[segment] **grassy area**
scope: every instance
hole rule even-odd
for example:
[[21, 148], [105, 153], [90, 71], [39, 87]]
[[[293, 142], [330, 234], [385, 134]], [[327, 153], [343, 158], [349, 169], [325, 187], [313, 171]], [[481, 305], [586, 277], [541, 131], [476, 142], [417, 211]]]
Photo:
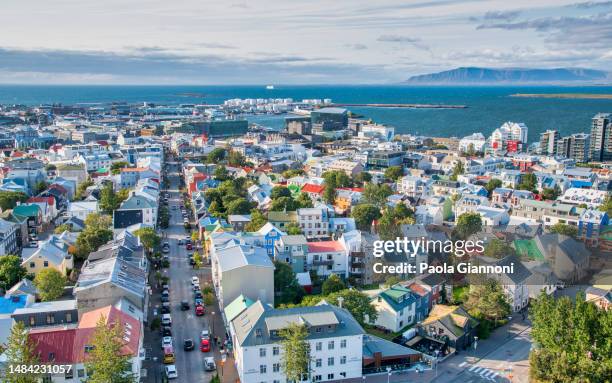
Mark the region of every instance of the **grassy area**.
[[453, 302], [454, 304], [463, 303], [467, 297], [467, 295], [469, 291], [469, 286], [454, 286], [453, 289], [452, 296]]
[[399, 334], [391, 332], [387, 333], [376, 328], [372, 326], [366, 325], [364, 328], [366, 332], [375, 336], [391, 341]]
[[542, 255], [540, 251], [534, 243], [530, 240], [515, 240], [513, 243], [515, 248], [517, 252], [522, 258], [526, 258], [534, 260], [544, 260], [544, 256]]

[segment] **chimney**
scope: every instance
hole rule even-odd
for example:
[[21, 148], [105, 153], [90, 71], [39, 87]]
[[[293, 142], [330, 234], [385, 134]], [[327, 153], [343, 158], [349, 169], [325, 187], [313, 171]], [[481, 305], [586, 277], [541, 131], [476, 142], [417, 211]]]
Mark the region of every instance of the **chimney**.
[[338, 304], [338, 305], [341, 309], [343, 307], [343, 303], [344, 299], [343, 297], [339, 297], [337, 298]]

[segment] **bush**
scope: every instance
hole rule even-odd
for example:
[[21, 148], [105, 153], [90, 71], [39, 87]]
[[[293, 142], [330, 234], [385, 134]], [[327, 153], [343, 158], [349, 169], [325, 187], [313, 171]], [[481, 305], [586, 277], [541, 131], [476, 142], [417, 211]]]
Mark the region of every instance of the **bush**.
[[151, 331], [154, 331], [160, 328], [161, 322], [160, 318], [156, 317], [151, 321], [150, 326]]

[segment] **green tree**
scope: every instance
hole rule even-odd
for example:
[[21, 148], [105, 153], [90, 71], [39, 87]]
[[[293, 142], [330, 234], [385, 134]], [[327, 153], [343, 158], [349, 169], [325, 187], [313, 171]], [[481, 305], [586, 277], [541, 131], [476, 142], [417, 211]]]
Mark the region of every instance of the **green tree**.
[[277, 305], [281, 304], [294, 303], [299, 302], [304, 294], [304, 291], [297, 281], [295, 272], [292, 270], [291, 266], [283, 262], [275, 261], [274, 280], [275, 300], [274, 300]]
[[244, 214], [249, 214], [252, 208], [252, 204], [244, 198], [237, 198], [229, 203], [227, 206], [227, 215]]
[[39, 381], [39, 375], [31, 373], [9, 373], [10, 370], [9, 366], [13, 366], [13, 369], [23, 366], [30, 366], [39, 364], [39, 359], [36, 353], [36, 346], [33, 341], [29, 338], [29, 331], [21, 321], [16, 321], [12, 327], [4, 349], [4, 355], [6, 359], [5, 364], [5, 375], [2, 381], [5, 383], [35, 383]]
[[378, 185], [371, 183], [366, 183], [362, 195], [364, 203], [371, 204], [381, 208], [386, 204], [387, 198], [393, 194], [393, 192], [389, 185], [385, 184]]
[[222, 148], [214, 148], [207, 156], [207, 163], [218, 163], [224, 159], [226, 154], [226, 150]]
[[289, 179], [294, 177], [297, 176], [305, 174], [305, 171], [302, 169], [290, 169], [283, 172], [282, 171], [282, 175], [285, 179]]
[[257, 231], [262, 227], [268, 222], [266, 217], [259, 210], [255, 209], [251, 210], [251, 221], [247, 224], [245, 226], [245, 231], [249, 232], [253, 232]]
[[394, 216], [399, 220], [403, 220], [414, 216], [414, 212], [407, 207], [404, 203], [398, 203], [395, 207], [393, 211]]
[[456, 181], [460, 175], [464, 174], [465, 171], [463, 162], [459, 160], [458, 160], [455, 165], [449, 178], [453, 181]]
[[518, 189], [521, 190], [535, 191], [536, 190], [537, 182], [537, 178], [535, 174], [531, 173], [526, 173], [521, 175], [521, 182], [518, 186]]
[[94, 185], [93, 181], [89, 179], [87, 179], [87, 180], [79, 184], [75, 193], [75, 200], [79, 200], [83, 199], [87, 188]]
[[45, 181], [38, 181], [35, 186], [34, 190], [34, 194], [36, 195], [42, 192], [47, 189], [48, 185], [49, 184]]
[[194, 264], [194, 268], [198, 269], [202, 267], [202, 257], [198, 251], [195, 251], [193, 254]]
[[454, 233], [459, 239], [466, 239], [472, 235], [480, 231], [482, 227], [482, 219], [478, 213], [463, 213], [458, 217]]
[[220, 165], [216, 167], [213, 176], [214, 174], [214, 179], [215, 179], [219, 181], [225, 181], [230, 179], [230, 175], [229, 172], [225, 166], [221, 165]]
[[85, 221], [85, 229], [78, 235], [76, 243], [76, 254], [77, 258], [84, 259], [88, 256], [88, 254], [97, 250], [101, 246], [109, 241], [113, 238], [113, 233], [110, 228], [112, 223], [112, 219], [110, 216], [93, 213], [88, 215]]
[[276, 199], [282, 197], [291, 197], [291, 192], [287, 187], [281, 186], [274, 186], [271, 191], [270, 198], [272, 199]]
[[359, 291], [352, 289], [347, 289], [330, 294], [324, 298], [329, 303], [336, 305], [339, 305], [339, 298], [342, 298], [342, 307], [349, 311], [356, 320], [362, 325], [366, 324], [366, 319], [369, 319], [370, 322], [375, 321], [378, 315], [375, 307], [371, 303], [371, 299], [365, 294]]
[[479, 319], [485, 319], [491, 321], [496, 321], [505, 317], [510, 314], [511, 308], [507, 301], [503, 291], [499, 283], [490, 279], [471, 284], [465, 304], [465, 307], [471, 315]]
[[531, 303], [530, 312], [530, 317], [532, 324], [531, 336], [533, 340], [534, 346], [530, 354], [530, 375], [533, 381], [545, 383], [569, 382], [609, 382], [612, 374], [612, 310], [601, 310], [591, 302], [586, 302], [583, 294], [578, 294], [574, 303], [569, 297], [555, 298], [541, 293], [539, 297]]
[[606, 212], [609, 217], [612, 217], [612, 196], [610, 195], [608, 195], [605, 200], [604, 203], [599, 206], [599, 210], [602, 211]]
[[345, 285], [338, 275], [332, 274], [323, 282], [322, 287], [322, 294], [327, 295], [346, 289]]
[[574, 238], [576, 238], [578, 234], [578, 230], [577, 227], [561, 223], [558, 223], [550, 227], [550, 232], [565, 235]]
[[354, 219], [357, 227], [361, 230], [369, 230], [371, 226], [373, 221], [379, 219], [381, 215], [379, 208], [371, 204], [359, 204], [352, 208], [351, 215]]
[[111, 165], [111, 174], [116, 175], [120, 174], [121, 170], [121, 169], [129, 167], [130, 164], [128, 162], [124, 161], [118, 161], [120, 162], [116, 162]]
[[387, 168], [384, 173], [385, 178], [390, 180], [392, 181], [396, 181], [403, 176], [403, 170], [402, 166], [392, 166], [388, 168]]
[[245, 157], [239, 152], [235, 150], [230, 150], [228, 157], [227, 155], [228, 164], [231, 166], [240, 167], [240, 166], [244, 166], [246, 162]]
[[322, 176], [325, 184], [330, 184], [336, 187], [352, 187], [352, 181], [348, 175], [343, 171], [335, 170], [323, 172]]
[[559, 196], [561, 192], [558, 186], [555, 186], [555, 188], [543, 188], [542, 192], [541, 193], [543, 199], [546, 200], [556, 200]]
[[45, 268], [37, 273], [34, 280], [34, 284], [37, 288], [40, 297], [42, 301], [52, 301], [63, 295], [65, 286], [67, 281], [64, 275], [59, 271], [53, 268]]
[[13, 255], [0, 256], [0, 288], [6, 290], [10, 288], [26, 276], [26, 270], [21, 265], [21, 257]]
[[100, 200], [99, 205], [101, 210], [109, 215], [113, 214], [114, 210], [118, 209], [123, 201], [121, 199], [117, 192], [115, 193], [113, 185], [111, 182], [107, 182], [102, 189], [100, 193]]
[[143, 245], [147, 250], [149, 252], [154, 251], [152, 250], [156, 248], [161, 244], [161, 239], [154, 229], [150, 227], [144, 227], [135, 231], [134, 233], [140, 240]]
[[302, 234], [302, 230], [301, 229], [297, 223], [291, 222], [291, 223], [287, 225], [285, 230], [288, 235], [297, 235]]
[[329, 204], [333, 204], [335, 201], [337, 194], [336, 186], [335, 183], [326, 183], [324, 188], [323, 195], [323, 200]]
[[485, 188], [487, 191], [489, 196], [491, 196], [493, 190], [502, 186], [502, 181], [498, 179], [493, 178], [489, 180], [485, 186]]
[[484, 253], [485, 256], [500, 259], [511, 255], [515, 255], [516, 253], [515, 249], [508, 244], [504, 241], [496, 238], [494, 238], [485, 246]]
[[399, 223], [392, 209], [388, 207], [384, 210], [382, 215], [378, 221], [377, 232], [382, 240], [394, 240], [402, 235], [401, 234]]
[[134, 383], [134, 378], [131, 369], [130, 356], [124, 353], [123, 327], [119, 321], [108, 325], [106, 323], [106, 317], [101, 316], [98, 321], [91, 342], [92, 349], [88, 353], [88, 357], [86, 361], [86, 367], [89, 374], [87, 381], [89, 383]]
[[65, 231], [71, 232], [72, 230], [72, 226], [68, 224], [61, 224], [54, 229], [54, 233], [60, 235], [58, 234], [62, 234]]
[[358, 173], [354, 178], [355, 183], [362, 186], [363, 185], [366, 183], [371, 182], [372, 178], [372, 176], [369, 172], [365, 171], [361, 171], [363, 172]]
[[300, 325], [296, 323], [289, 323], [289, 325], [281, 330], [279, 334], [281, 338], [281, 346], [283, 350], [281, 361], [282, 370], [288, 381], [297, 382], [301, 381], [309, 374], [310, 362], [310, 346], [307, 340], [308, 336], [308, 331], [305, 325]]
[[12, 209], [17, 205], [17, 201], [23, 203], [23, 202], [27, 201], [28, 197], [25, 193], [20, 192], [4, 191], [0, 191], [0, 209], [3, 211], [7, 210]]
[[297, 202], [290, 197], [280, 197], [273, 200], [270, 206], [270, 211], [294, 211], [301, 207]]
[[296, 201], [298, 204], [300, 208], [311, 208], [313, 207], [313, 203], [311, 198], [305, 193], [300, 193], [296, 199]]

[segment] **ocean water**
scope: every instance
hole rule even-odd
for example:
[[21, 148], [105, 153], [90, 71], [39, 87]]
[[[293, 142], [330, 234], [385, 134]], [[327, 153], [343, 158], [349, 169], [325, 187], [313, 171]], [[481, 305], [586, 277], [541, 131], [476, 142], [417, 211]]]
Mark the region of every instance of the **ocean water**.
[[[338, 103], [403, 103], [456, 104], [467, 105], [467, 109], [420, 109], [351, 107], [351, 111], [380, 123], [394, 126], [397, 133], [407, 133], [431, 136], [461, 137], [476, 132], [487, 135], [506, 121], [525, 122], [529, 128], [529, 142], [537, 141], [540, 133], [548, 129], [558, 129], [562, 135], [589, 131], [591, 118], [598, 112], [612, 112], [612, 100], [576, 99], [514, 98], [509, 95], [516, 93], [599, 93], [612, 94], [612, 87], [491, 87], [479, 86], [475, 87], [377, 86], [356, 85], [352, 86], [329, 85], [297, 86], [275, 85], [275, 89], [269, 91], [263, 86], [16, 86], [0, 85], [0, 104], [20, 104], [35, 105], [43, 103], [61, 103], [66, 104], [123, 101], [131, 103], [148, 102], [169, 104], [188, 103], [200, 103], [217, 104], [231, 98], [292, 98], [296, 100], [316, 98], [329, 98]], [[249, 120], [274, 128], [280, 128], [283, 124], [283, 117], [273, 116], [252, 116]]]

